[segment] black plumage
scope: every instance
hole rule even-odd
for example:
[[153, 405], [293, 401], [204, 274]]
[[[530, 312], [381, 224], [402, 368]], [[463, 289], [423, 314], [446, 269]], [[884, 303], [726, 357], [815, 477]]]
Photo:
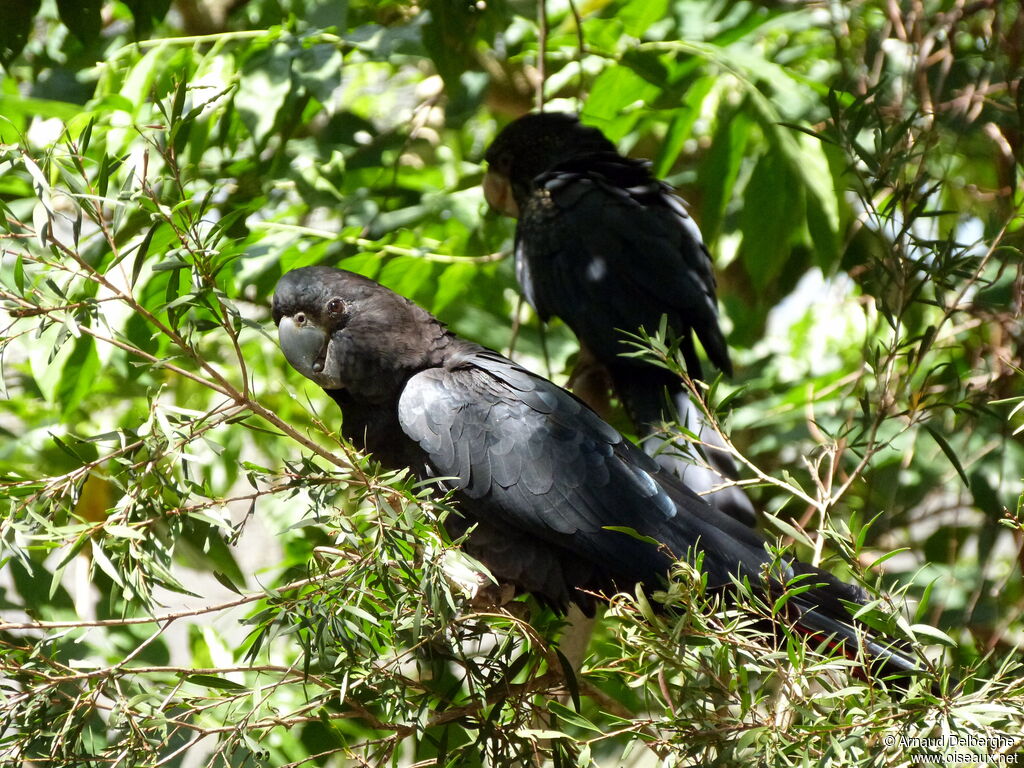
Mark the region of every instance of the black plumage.
[[684, 445], [692, 461], [678, 460], [679, 442], [670, 451], [660, 439], [646, 440], [645, 447], [685, 480], [692, 487], [702, 492], [718, 489], [708, 499], [731, 515], [750, 524], [754, 510], [745, 494], [725, 481], [738, 477], [735, 464], [716, 433], [708, 427], [677, 376], [657, 365], [623, 353], [637, 353], [628, 336], [642, 330], [654, 336], [664, 316], [671, 336], [678, 341], [690, 377], [701, 380], [703, 373], [695, 342], [699, 341], [709, 361], [726, 374], [733, 373], [727, 345], [719, 327], [715, 281], [711, 260], [700, 233], [680, 198], [665, 184], [652, 176], [647, 163], [622, 156], [598, 129], [581, 124], [573, 115], [540, 112], [519, 118], [502, 131], [485, 154], [490, 167], [483, 186], [491, 207], [518, 219], [515, 240], [516, 275], [526, 298], [544, 321], [558, 316], [572, 329], [588, 353], [607, 369], [612, 385], [637, 429], [645, 435], [657, 432], [664, 421], [677, 420], [705, 442], [700, 450]]
[[[734, 578], [747, 579], [761, 590], [780, 591], [781, 583], [764, 575], [772, 559], [759, 534], [713, 507], [623, 437], [574, 395], [490, 350], [458, 337], [420, 307], [366, 278], [330, 267], [309, 267], [286, 273], [277, 286], [272, 307], [283, 351], [292, 366], [324, 388], [343, 410], [342, 433], [391, 468], [409, 467], [421, 478], [444, 478], [438, 484], [454, 491], [461, 517], [452, 519], [452, 535], [469, 533], [465, 547], [498, 577], [561, 611], [573, 602], [592, 614], [596, 595], [662, 585], [675, 559], [700, 557], [711, 589], [726, 589]], [[913, 669], [913, 661], [859, 635], [842, 601], [862, 602], [863, 593], [826, 573], [793, 560], [786, 564], [783, 580], [806, 574], [815, 586], [791, 598], [786, 618], [807, 632], [833, 637], [851, 651], [862, 646], [879, 658], [886, 673]]]

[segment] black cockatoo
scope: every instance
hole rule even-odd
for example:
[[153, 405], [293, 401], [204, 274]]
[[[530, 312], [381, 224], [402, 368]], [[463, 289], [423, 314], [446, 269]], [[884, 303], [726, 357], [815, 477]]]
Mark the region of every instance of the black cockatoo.
[[[644, 447], [701, 494], [717, 488], [707, 499], [725, 512], [751, 525], [754, 510], [746, 494], [725, 480], [738, 478], [735, 463], [690, 398], [680, 379], [656, 364], [622, 354], [636, 351], [628, 335], [643, 330], [654, 336], [664, 315], [670, 335], [678, 341], [690, 377], [700, 380], [702, 372], [693, 337], [697, 338], [711, 363], [729, 376], [733, 372], [727, 346], [718, 324], [716, 284], [711, 261], [700, 232], [680, 200], [666, 184], [653, 177], [648, 163], [624, 157], [601, 132], [562, 112], [523, 115], [502, 130], [486, 153], [485, 197], [492, 208], [516, 218], [515, 255], [517, 278], [525, 296], [544, 322], [558, 316], [574, 331], [584, 351], [606, 369], [612, 385], [641, 436], [658, 432], [663, 422], [676, 420], [701, 439], [700, 447], [676, 439], [670, 448], [661, 438], [647, 438]], [[688, 453], [692, 461], [679, 458], [680, 451]]]
[[284, 274], [276, 289], [272, 307], [282, 349], [291, 366], [326, 390], [343, 411], [342, 435], [392, 469], [409, 467], [421, 479], [437, 478], [443, 488], [453, 490], [461, 517], [449, 517], [453, 537], [469, 532], [465, 548], [499, 578], [562, 612], [572, 603], [593, 614], [596, 595], [662, 585], [675, 559], [700, 557], [710, 589], [727, 591], [735, 578], [747, 579], [755, 588], [773, 595], [783, 590], [782, 582], [804, 575], [779, 618], [817, 637], [829, 637], [851, 655], [864, 648], [878, 673], [903, 675], [917, 667], [909, 657], [857, 626], [843, 603], [863, 603], [863, 592], [816, 568], [789, 559], [780, 578], [765, 574], [772, 558], [759, 534], [704, 501], [678, 478], [624, 438], [576, 396], [493, 351], [458, 337], [424, 309], [365, 277], [331, 267], [306, 267]]

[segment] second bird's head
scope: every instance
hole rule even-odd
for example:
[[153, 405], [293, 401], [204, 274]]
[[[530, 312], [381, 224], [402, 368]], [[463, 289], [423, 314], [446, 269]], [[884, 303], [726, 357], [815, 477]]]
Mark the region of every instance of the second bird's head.
[[285, 274], [277, 284], [273, 299], [273, 319], [278, 328], [279, 342], [286, 359], [300, 373], [328, 391], [347, 390], [355, 396], [371, 399], [390, 393], [411, 372], [423, 367], [430, 340], [443, 336], [443, 327], [427, 312], [403, 297], [361, 275], [332, 267], [316, 266], [297, 269]]
[[524, 115], [507, 125], [492, 142], [485, 155], [489, 167], [483, 183], [486, 201], [496, 211], [517, 218], [524, 200], [531, 193], [533, 180], [556, 164], [582, 155], [605, 152], [616, 152], [615, 146], [595, 127], [584, 125], [574, 115], [556, 112], [543, 112]]

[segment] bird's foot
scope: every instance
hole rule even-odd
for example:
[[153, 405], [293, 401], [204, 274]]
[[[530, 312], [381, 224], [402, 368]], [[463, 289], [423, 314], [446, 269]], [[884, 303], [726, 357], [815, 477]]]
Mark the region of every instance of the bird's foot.
[[569, 379], [568, 386], [574, 393], [600, 415], [606, 419], [611, 410], [610, 395], [612, 387], [612, 381], [606, 366], [596, 359], [585, 346], [581, 345], [577, 360]]
[[502, 610], [522, 619], [528, 610], [526, 604], [513, 602], [516, 595], [516, 587], [510, 583], [496, 583], [483, 574], [479, 574], [477, 578], [477, 585], [470, 597], [469, 604], [471, 608], [477, 611], [489, 611]]

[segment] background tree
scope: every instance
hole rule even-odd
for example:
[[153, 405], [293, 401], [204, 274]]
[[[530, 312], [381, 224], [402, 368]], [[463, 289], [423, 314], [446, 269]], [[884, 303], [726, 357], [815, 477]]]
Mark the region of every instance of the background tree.
[[[1022, 547], [1021, 197], [1023, 16], [1017, 4], [953, 0], [841, 3], [697, 2], [686, 0], [389, 3], [267, 0], [228, 3], [4, 2], [0, 35], [0, 296], [3, 300], [0, 560], [0, 756], [6, 764], [86, 766], [215, 765], [648, 765], [768, 763], [910, 764], [922, 753], [899, 739], [945, 737], [938, 751], [1015, 756], [1024, 727]], [[645, 157], [688, 198], [714, 254], [738, 375], [710, 390], [765, 521], [806, 557], [879, 591], [875, 620], [924, 645], [937, 676], [953, 665], [967, 682], [940, 700], [922, 686], [896, 701], [817, 647], [762, 635], [749, 617], [772, 606], [722, 611], [684, 568], [661, 599], [689, 608], [682, 618], [655, 617], [645, 596], [617, 599], [576, 676], [557, 652], [557, 620], [530, 603], [522, 614], [473, 612], [458, 581], [473, 567], [439, 532], [446, 501], [401, 473], [384, 473], [337, 438], [338, 414], [318, 389], [290, 370], [277, 349], [267, 303], [278, 276], [294, 267], [325, 262], [366, 273], [426, 306], [461, 332], [563, 382], [576, 347], [564, 326], [542, 328], [517, 296], [509, 251], [513, 224], [488, 214], [479, 187], [483, 151], [501, 124], [540, 102], [581, 113], [632, 156]], [[652, 353], [679, 370], [673, 354], [654, 339]]]

